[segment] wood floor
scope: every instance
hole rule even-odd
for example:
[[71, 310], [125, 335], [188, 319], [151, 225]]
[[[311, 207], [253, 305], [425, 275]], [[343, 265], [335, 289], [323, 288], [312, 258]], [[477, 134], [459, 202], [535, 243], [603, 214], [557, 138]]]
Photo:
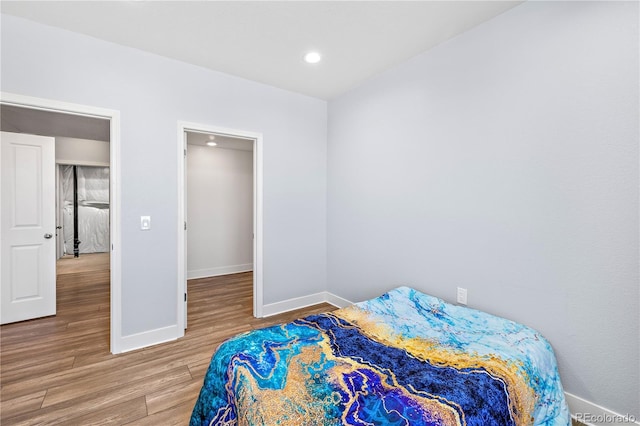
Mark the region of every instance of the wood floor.
[[310, 314], [334, 310], [333, 306], [324, 304], [260, 320], [252, 317], [252, 274], [246, 273], [189, 281], [188, 327], [185, 337], [180, 340], [113, 356], [109, 351], [109, 269], [89, 272], [73, 272], [58, 275], [57, 316], [2, 326], [0, 340], [1, 372], [0, 424], [4, 426], [45, 424], [86, 425], [186, 425], [203, 379], [211, 354], [224, 339], [240, 332], [290, 320]]
[[72, 255], [67, 255], [60, 258], [56, 263], [56, 271], [57, 275], [61, 275], [73, 273], [108, 270], [110, 266], [110, 253], [91, 253], [89, 254], [82, 254], [77, 258]]

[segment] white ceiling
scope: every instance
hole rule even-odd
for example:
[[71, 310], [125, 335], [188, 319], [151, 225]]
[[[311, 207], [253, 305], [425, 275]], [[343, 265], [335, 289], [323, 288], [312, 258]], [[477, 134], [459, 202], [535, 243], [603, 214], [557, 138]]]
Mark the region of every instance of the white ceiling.
[[[332, 99], [357, 86], [369, 78], [475, 26], [517, 5], [523, 1], [206, 1], [12, 1], [1, 0], [0, 8], [2, 12], [158, 54], [167, 57], [322, 99]], [[309, 65], [302, 60], [304, 54], [311, 48], [321, 52], [324, 58], [319, 64]]]

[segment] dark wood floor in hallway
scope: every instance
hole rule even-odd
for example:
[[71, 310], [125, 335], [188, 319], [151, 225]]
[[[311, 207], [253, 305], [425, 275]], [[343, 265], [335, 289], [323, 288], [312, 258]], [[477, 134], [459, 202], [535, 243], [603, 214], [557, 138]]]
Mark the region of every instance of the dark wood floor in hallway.
[[185, 337], [180, 340], [113, 356], [109, 351], [109, 269], [87, 272], [66, 273], [58, 276], [57, 316], [5, 325], [0, 328], [1, 384], [0, 421], [2, 425], [68, 424], [79, 425], [186, 425], [212, 353], [223, 340], [239, 332], [288, 321], [306, 315], [334, 310], [334, 306], [323, 304], [263, 319], [252, 317], [252, 274], [245, 273], [189, 281], [188, 328]]

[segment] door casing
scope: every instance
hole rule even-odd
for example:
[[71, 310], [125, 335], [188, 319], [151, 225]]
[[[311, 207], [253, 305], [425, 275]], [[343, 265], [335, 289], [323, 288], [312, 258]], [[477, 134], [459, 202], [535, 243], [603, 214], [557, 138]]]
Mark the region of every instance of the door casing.
[[179, 121], [177, 130], [178, 186], [178, 278], [178, 319], [182, 322], [179, 327], [182, 331], [186, 322], [185, 304], [183, 302], [186, 291], [186, 232], [185, 227], [186, 217], [185, 212], [186, 208], [185, 151], [187, 143], [185, 132], [211, 133], [238, 137], [253, 140], [253, 172], [254, 186], [253, 219], [254, 229], [253, 252], [254, 265], [253, 276], [253, 316], [260, 319], [263, 315], [263, 251], [262, 247], [263, 217], [263, 197], [262, 166], [263, 162], [262, 143], [262, 134], [258, 133], [203, 124]]

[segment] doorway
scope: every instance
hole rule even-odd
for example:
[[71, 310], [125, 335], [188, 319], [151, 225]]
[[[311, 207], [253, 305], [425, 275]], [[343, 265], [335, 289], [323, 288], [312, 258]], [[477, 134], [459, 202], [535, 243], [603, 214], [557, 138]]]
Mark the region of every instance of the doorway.
[[[179, 209], [178, 267], [179, 291], [184, 292], [184, 303], [179, 303], [178, 316], [183, 319], [185, 329], [187, 324], [187, 311], [186, 307], [187, 279], [226, 274], [253, 270], [253, 313], [255, 317], [262, 317], [262, 180], [261, 176], [262, 162], [261, 142], [262, 138], [260, 134], [199, 124], [180, 122], [178, 126], [178, 145], [179, 165], [178, 169]], [[188, 238], [190, 226], [188, 218], [189, 197], [201, 197], [199, 193], [188, 193], [188, 172], [199, 172], [187, 169], [187, 159], [190, 148], [200, 161], [209, 154], [213, 161], [226, 161], [226, 165], [240, 164], [245, 172], [251, 172], [250, 181], [235, 182], [237, 191], [234, 193], [243, 200], [236, 199], [221, 215], [231, 215], [236, 208], [240, 216], [233, 220], [239, 239], [233, 242], [236, 257], [223, 255], [224, 259], [217, 263], [201, 256], [188, 262], [189, 247], [207, 246], [214, 249], [224, 243], [220, 241], [207, 241], [206, 236], [198, 235], [198, 241], [189, 242]], [[190, 215], [194, 226], [206, 227], [206, 218]], [[212, 149], [220, 149], [217, 154], [210, 153]], [[242, 212], [242, 205], [252, 210]], [[227, 238], [234, 238], [227, 231]], [[248, 201], [246, 191], [250, 192]], [[208, 229], [210, 233], [216, 229]], [[192, 199], [191, 206], [195, 205]]]
[[120, 270], [121, 266], [119, 225], [120, 219], [119, 138], [119, 112], [99, 108], [13, 94], [2, 93], [0, 103], [2, 110], [2, 129], [15, 133], [25, 133], [100, 141], [108, 142], [108, 166], [112, 177], [108, 187], [110, 207], [109, 218], [109, 240], [107, 249], [110, 253], [109, 265], [110, 319], [110, 352], [120, 353], [121, 331], [121, 291]]
[[[57, 177], [58, 183], [56, 201], [57, 258], [76, 259], [83, 256], [101, 253], [109, 254], [109, 248], [110, 186], [108, 144], [97, 141], [68, 139], [56, 137]], [[68, 141], [93, 146], [107, 145], [105, 163], [100, 165], [85, 165], [86, 161], [79, 155], [73, 160], [66, 158], [63, 163], [58, 152]]]
[[[109, 280], [96, 280], [98, 275], [104, 277], [109, 270], [110, 258], [110, 215], [111, 211], [110, 198], [109, 148], [108, 142], [56, 137], [57, 184], [56, 209], [56, 234], [57, 242], [56, 279], [57, 289], [65, 291], [64, 283], [73, 278], [68, 274], [84, 274], [76, 276], [80, 282], [93, 283], [91, 287], [109, 295]], [[86, 294], [87, 299], [91, 297], [89, 292], [85, 293], [89, 286], [78, 285], [77, 302], [82, 304], [86, 300], [79, 295]], [[88, 313], [92, 317], [99, 315], [94, 312]], [[59, 294], [58, 300], [63, 300]]]

